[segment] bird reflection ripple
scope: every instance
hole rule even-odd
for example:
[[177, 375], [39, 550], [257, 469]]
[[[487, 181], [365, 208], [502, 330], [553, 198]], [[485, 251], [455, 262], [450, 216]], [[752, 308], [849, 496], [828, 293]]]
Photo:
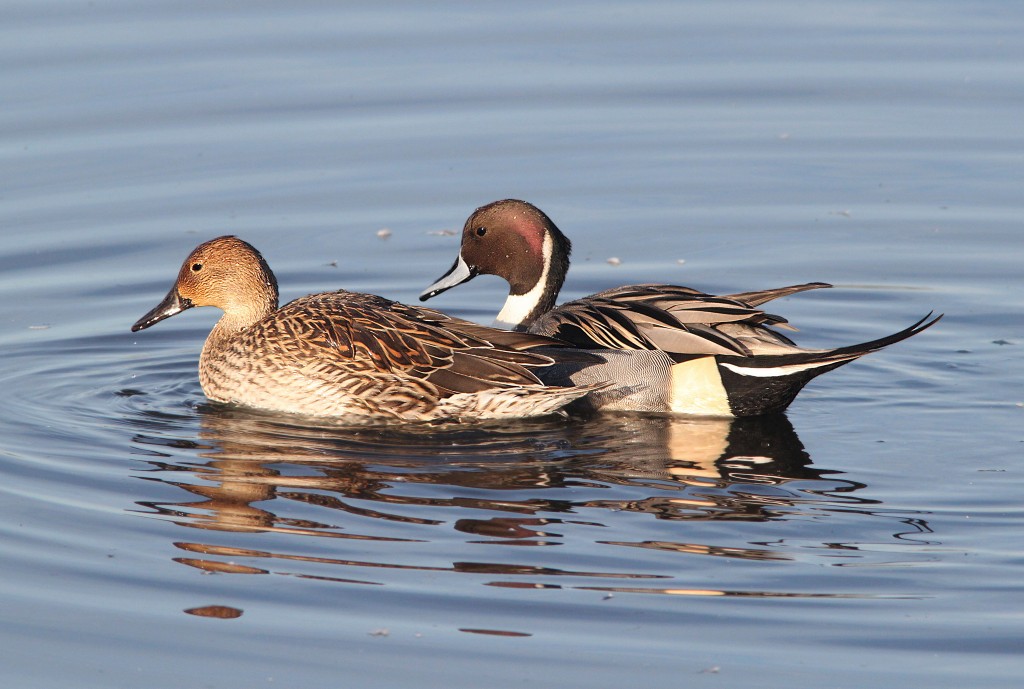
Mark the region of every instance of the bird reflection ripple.
[[168, 501], [138, 500], [137, 510], [207, 534], [174, 542], [180, 564], [220, 574], [281, 574], [351, 584], [386, 585], [402, 582], [401, 572], [447, 572], [479, 575], [481, 584], [514, 588], [571, 588], [689, 595], [823, 595], [819, 592], [718, 589], [686, 585], [697, 555], [774, 563], [812, 557], [840, 565], [863, 555], [857, 542], [795, 543], [786, 523], [854, 515], [880, 521], [893, 542], [930, 531], [922, 515], [894, 513], [867, 495], [866, 486], [838, 472], [815, 466], [786, 416], [732, 420], [629, 415], [599, 415], [586, 420], [553, 419], [500, 425], [456, 427], [412, 426], [395, 429], [351, 429], [321, 425], [306, 426], [257, 412], [216, 406], [200, 406], [201, 431], [192, 440], [139, 432], [134, 439], [147, 468], [138, 477], [175, 488], [181, 497]]

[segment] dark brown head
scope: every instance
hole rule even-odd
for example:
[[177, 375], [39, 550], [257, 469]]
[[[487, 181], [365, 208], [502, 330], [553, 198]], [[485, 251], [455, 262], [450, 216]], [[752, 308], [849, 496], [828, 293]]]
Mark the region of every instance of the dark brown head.
[[421, 294], [420, 299], [425, 300], [481, 274], [498, 275], [509, 282], [511, 295], [527, 294], [543, 281], [553, 290], [552, 301], [561, 286], [567, 271], [571, 244], [546, 214], [531, 204], [521, 200], [505, 199], [480, 207], [469, 217], [463, 229], [460, 253], [451, 269]]

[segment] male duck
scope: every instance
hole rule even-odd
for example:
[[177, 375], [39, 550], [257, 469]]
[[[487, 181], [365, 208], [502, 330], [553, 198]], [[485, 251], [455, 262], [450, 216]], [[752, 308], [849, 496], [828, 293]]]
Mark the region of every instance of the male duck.
[[497, 318], [499, 324], [520, 331], [550, 336], [600, 354], [604, 364], [557, 365], [540, 374], [550, 384], [617, 382], [587, 398], [586, 404], [594, 408], [742, 417], [783, 411], [811, 378], [922, 331], [940, 320], [929, 315], [904, 330], [870, 342], [827, 350], [802, 348], [770, 326], [792, 329], [784, 318], [764, 312], [756, 307], [775, 298], [831, 285], [818, 282], [756, 292], [716, 296], [679, 286], [658, 284], [631, 285], [612, 289], [554, 307], [568, 269], [571, 244], [546, 214], [526, 201], [507, 199], [478, 208], [464, 225], [460, 254], [450, 270], [421, 294], [424, 301], [481, 274], [499, 275], [510, 283], [509, 297]]
[[331, 417], [360, 422], [379, 420], [419, 421], [529, 417], [549, 414], [591, 391], [594, 386], [548, 387], [530, 370], [551, 365], [555, 359], [536, 350], [560, 344], [545, 337], [499, 330], [452, 318], [434, 310], [404, 305], [373, 295], [341, 291], [304, 296], [278, 309], [278, 282], [257, 249], [234, 236], [223, 236], [199, 245], [183, 263], [175, 283], [163, 301], [132, 326], [136, 332], [193, 306], [216, 306], [225, 312], [205, 341], [198, 367], [202, 389], [209, 399], [277, 411]]

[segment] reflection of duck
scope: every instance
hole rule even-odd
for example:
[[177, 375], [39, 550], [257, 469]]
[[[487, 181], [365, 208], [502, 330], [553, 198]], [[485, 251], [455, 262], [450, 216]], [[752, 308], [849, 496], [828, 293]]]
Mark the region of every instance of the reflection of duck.
[[832, 472], [815, 468], [790, 422], [783, 414], [742, 419], [711, 419], [664, 417], [609, 416], [605, 425], [608, 435], [627, 435], [627, 443], [611, 451], [614, 460], [605, 466], [606, 455], [587, 470], [588, 475], [601, 480], [647, 485], [661, 489], [640, 499], [621, 501], [596, 500], [587, 502], [586, 506], [645, 512], [662, 519], [741, 520], [768, 520], [779, 517], [798, 500], [807, 499], [800, 488], [786, 488], [782, 486], [803, 481], [828, 481], [827, 487], [820, 485], [817, 500], [861, 502], [847, 495], [865, 486], [849, 480], [828, 477]]
[[216, 306], [224, 313], [209, 335], [200, 356], [200, 380], [205, 394], [213, 400], [284, 412], [343, 418], [351, 422], [518, 418], [550, 414], [601, 385], [555, 387], [543, 385], [531, 369], [552, 364], [555, 360], [534, 350], [560, 345], [551, 339], [483, 327], [427, 309], [403, 305], [372, 295], [340, 291], [306, 296], [279, 308], [277, 282], [267, 263], [251, 244], [225, 235], [196, 247], [181, 267], [176, 282], [162, 302], [133, 325], [132, 331], [141, 330], [193, 306]]
[[[495, 520], [456, 516], [460, 531], [515, 538], [519, 528], [534, 531], [556, 517], [587, 507], [646, 511], [664, 518], [694, 518], [694, 509], [706, 519], [768, 517], [771, 505], [791, 501], [791, 495], [767, 495], [762, 488], [801, 480], [830, 481], [832, 493], [856, 491], [862, 484], [827, 477], [829, 473], [815, 468], [785, 416], [740, 420], [683, 418], [672, 416], [599, 415], [586, 423], [538, 422], [484, 430], [472, 428], [445, 432], [407, 427], [391, 431], [302, 426], [239, 408], [204, 407], [201, 454], [207, 463], [196, 466], [157, 465], [174, 471], [165, 481], [205, 500], [170, 504], [147, 503], [147, 507], [172, 516], [181, 524], [207, 529], [237, 531], [267, 530], [343, 538], [375, 538], [332, 526], [346, 514], [366, 525], [374, 521], [429, 525], [448, 523], [453, 517], [440, 511], [461, 508], [502, 512]], [[277, 515], [298, 503], [320, 509], [321, 518], [285, 518]], [[627, 500], [604, 500], [600, 485], [624, 485], [633, 495]], [[186, 468], [193, 472], [199, 483], [176, 480]], [[816, 484], [815, 495], [836, 499]], [[425, 492], [408, 488], [420, 483], [433, 487]], [[573, 488], [583, 485], [595, 488], [582, 494]]]
[[[890, 515], [853, 494], [865, 487], [814, 466], [785, 417], [733, 420], [603, 414], [585, 424], [546, 420], [492, 427], [365, 429], [299, 425], [271, 415], [233, 407], [200, 406], [202, 428], [198, 443], [139, 434], [134, 441], [151, 455], [163, 455], [144, 476], [189, 493], [187, 500], [138, 502], [145, 512], [197, 530], [193, 538], [174, 539], [180, 554], [173, 561], [205, 572], [286, 575], [349, 584], [408, 583], [409, 572], [456, 573], [484, 576], [480, 583], [513, 588], [558, 588], [571, 577], [574, 587], [599, 590], [722, 595], [720, 591], [699, 592], [665, 571], [663, 556], [696, 555], [761, 560], [788, 560], [794, 557], [784, 538], [764, 538], [777, 529], [771, 523], [798, 520], [819, 525], [831, 517], [846, 519], [855, 514], [900, 524], [894, 539], [911, 530], [928, 531], [917, 515]], [[856, 544], [823, 542], [820, 550], [856, 551]], [[699, 522], [732, 522], [728, 529], [701, 530]], [[662, 580], [670, 586], [640, 588], [647, 580]], [[521, 557], [506, 546], [531, 546]], [[187, 457], [176, 463], [170, 458], [183, 452]]]
[[829, 350], [801, 348], [773, 327], [788, 328], [786, 319], [757, 308], [768, 301], [806, 290], [827, 287], [823, 282], [718, 297], [675, 285], [647, 284], [614, 288], [555, 307], [555, 303], [569, 268], [570, 242], [543, 211], [524, 201], [505, 199], [476, 209], [464, 226], [459, 256], [449, 271], [421, 294], [422, 301], [482, 274], [494, 274], [509, 281], [509, 296], [497, 322], [515, 330], [554, 337], [584, 349], [599, 352], [604, 362], [574, 362], [568, 366], [555, 366], [540, 374], [545, 381], [559, 385], [612, 381], [613, 385], [587, 396], [581, 403], [608, 410], [674, 412], [698, 415], [743, 417], [782, 412], [809, 381], [819, 375], [923, 331], [939, 320], [924, 318], [904, 330], [873, 341]]
[[615, 471], [627, 476], [660, 479], [669, 478], [685, 482], [728, 481], [737, 471], [755, 466], [768, 477], [774, 476], [777, 481], [801, 478], [819, 478], [821, 473], [809, 468], [810, 459], [789, 420], [783, 415], [739, 419], [662, 416], [601, 415], [603, 422], [598, 424], [604, 437], [624, 436], [626, 443], [620, 448], [613, 445]]

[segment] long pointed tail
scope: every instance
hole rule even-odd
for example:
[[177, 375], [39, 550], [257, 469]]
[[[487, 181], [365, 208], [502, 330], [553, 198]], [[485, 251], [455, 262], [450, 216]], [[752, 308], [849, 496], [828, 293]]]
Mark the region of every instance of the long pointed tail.
[[864, 355], [884, 348], [913, 336], [927, 329], [939, 321], [943, 317], [943, 313], [933, 317], [934, 312], [929, 312], [926, 316], [910, 326], [891, 335], [866, 342], [830, 350], [822, 353], [823, 361], [851, 361]]
[[731, 408], [736, 416], [758, 415], [784, 410], [809, 380], [868, 354], [913, 336], [932, 326], [942, 318], [941, 314], [934, 317], [932, 311], [916, 323], [896, 333], [871, 341], [829, 350], [811, 350], [778, 355], [732, 356], [716, 356]]

